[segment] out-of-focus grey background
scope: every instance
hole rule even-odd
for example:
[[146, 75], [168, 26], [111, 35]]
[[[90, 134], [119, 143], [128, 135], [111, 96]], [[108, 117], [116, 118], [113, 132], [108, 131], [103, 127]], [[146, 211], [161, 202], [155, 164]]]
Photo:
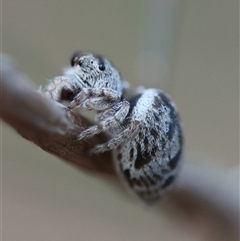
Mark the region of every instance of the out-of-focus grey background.
[[[134, 88], [141, 84], [147, 87], [162, 88], [172, 96], [178, 107], [183, 121], [186, 138], [186, 158], [185, 165], [195, 162], [197, 167], [202, 162], [222, 168], [227, 172], [238, 168], [239, 154], [239, 104], [238, 13], [238, 1], [230, 0], [203, 0], [199, 1], [161, 0], [137, 1], [84, 0], [80, 1], [72, 0], [66, 1], [2, 0], [2, 51], [12, 56], [21, 68], [38, 85], [44, 85], [48, 79], [61, 74], [61, 69], [69, 64], [69, 58], [75, 50], [89, 50], [106, 55], [118, 67], [124, 79], [128, 80]], [[118, 189], [102, 180], [78, 171], [25, 140], [2, 122], [1, 136], [2, 160], [2, 209], [3, 241], [24, 240], [104, 240], [138, 240], [204, 240], [204, 231], [191, 230], [176, 222], [173, 214], [170, 218], [162, 209], [161, 213], [141, 207], [122, 194]], [[238, 188], [238, 183], [230, 183]]]

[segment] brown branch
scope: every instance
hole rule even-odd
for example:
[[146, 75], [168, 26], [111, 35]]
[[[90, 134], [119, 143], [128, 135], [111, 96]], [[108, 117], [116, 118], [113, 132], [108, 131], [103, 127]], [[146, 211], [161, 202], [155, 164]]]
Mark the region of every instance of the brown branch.
[[5, 56], [3, 56], [1, 70], [1, 100], [0, 104], [1, 108], [1, 118], [16, 130], [23, 137], [33, 142], [44, 150], [59, 157], [64, 160], [82, 169], [91, 171], [95, 171], [106, 174], [114, 175], [114, 171], [110, 154], [106, 153], [100, 155], [89, 157], [87, 154], [88, 150], [94, 147], [98, 143], [106, 141], [106, 137], [103, 135], [96, 136], [87, 141], [77, 141], [73, 138], [90, 124], [90, 122], [80, 116], [75, 114], [62, 105], [47, 98], [42, 94], [36, 91], [36, 89], [12, 62]]
[[197, 226], [199, 230], [204, 230], [204, 240], [218, 241], [227, 240], [235, 241], [239, 240], [240, 223], [239, 222], [240, 215], [239, 208], [239, 172], [231, 170], [224, 170], [216, 166], [212, 166], [203, 161], [200, 165], [195, 163], [185, 165], [184, 169], [181, 174], [175, 190], [165, 202], [168, 208], [177, 220], [183, 225], [185, 224], [189, 229], [196, 229]]
[[[115, 178], [112, 180], [116, 180], [110, 153], [106, 153], [99, 155], [89, 157], [86, 152], [97, 144], [106, 141], [106, 136], [102, 135], [96, 136], [87, 141], [75, 141], [75, 135], [80, 133], [84, 129], [92, 123], [82, 117], [75, 114], [62, 105], [50, 100], [36, 90], [27, 78], [5, 55], [2, 56], [1, 77], [1, 97], [0, 101], [1, 111], [1, 118], [26, 139], [33, 142], [44, 150], [56, 156], [82, 170], [86, 170], [94, 174], [105, 174]], [[220, 228], [216, 231], [220, 234], [220, 238], [227, 237], [235, 237], [238, 235], [239, 221], [239, 209], [237, 199], [238, 195], [234, 195], [221, 185], [221, 180], [217, 181], [212, 175], [208, 166], [201, 170], [193, 167], [185, 166], [179, 180], [178, 187], [166, 200], [168, 210], [181, 210], [179, 216], [182, 217], [182, 214], [187, 215], [189, 221], [189, 225], [193, 225], [192, 218], [197, 215], [204, 216], [204, 220], [210, 219], [214, 222], [224, 226], [224, 230]], [[220, 171], [216, 168], [214, 168], [212, 173]], [[216, 240], [212, 238], [208, 240]]]

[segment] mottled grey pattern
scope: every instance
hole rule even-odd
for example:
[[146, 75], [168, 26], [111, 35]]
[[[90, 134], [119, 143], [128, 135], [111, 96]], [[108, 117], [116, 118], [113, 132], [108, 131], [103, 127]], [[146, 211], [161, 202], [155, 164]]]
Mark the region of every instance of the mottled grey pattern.
[[133, 120], [138, 120], [140, 123], [137, 134], [126, 143], [120, 145], [115, 151], [115, 162], [121, 176], [127, 181], [127, 185], [142, 199], [148, 203], [154, 203], [163, 197], [172, 187], [176, 176], [177, 176], [181, 158], [183, 145], [183, 141], [182, 130], [179, 117], [174, 104], [170, 98], [160, 90], [152, 89], [148, 89], [136, 98], [129, 100], [131, 113], [129, 114]]
[[118, 71], [107, 59], [100, 56], [89, 53], [77, 52], [71, 59], [71, 63], [72, 67], [65, 70], [64, 75], [55, 78], [46, 88], [45, 93], [51, 98], [57, 101], [61, 102], [65, 100], [69, 101], [69, 109], [82, 108], [97, 111], [96, 124], [79, 134], [78, 139], [86, 139], [105, 131], [112, 138], [106, 143], [97, 145], [92, 151], [92, 153], [98, 153], [113, 150], [114, 161], [120, 177], [131, 192], [137, 196], [146, 203], [151, 204], [155, 203], [159, 200], [173, 187], [181, 165], [183, 149], [183, 136], [181, 122], [174, 103], [168, 95], [157, 89], [147, 89], [143, 91], [129, 100], [125, 100], [123, 94], [123, 82]]

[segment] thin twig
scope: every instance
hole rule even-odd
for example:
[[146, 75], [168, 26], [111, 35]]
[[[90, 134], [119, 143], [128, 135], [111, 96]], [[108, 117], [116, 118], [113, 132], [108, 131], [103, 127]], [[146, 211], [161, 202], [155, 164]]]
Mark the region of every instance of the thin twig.
[[89, 157], [86, 153], [98, 143], [102, 142], [107, 139], [104, 135], [94, 136], [91, 140], [83, 141], [76, 141], [75, 136], [92, 123], [82, 117], [75, 114], [62, 105], [47, 98], [36, 90], [37, 88], [33, 86], [27, 78], [9, 59], [3, 56], [1, 70], [1, 100], [0, 104], [1, 108], [1, 118], [16, 130], [25, 138], [33, 142], [44, 150], [82, 169], [98, 172], [115, 176], [110, 153], [105, 153], [100, 155]]

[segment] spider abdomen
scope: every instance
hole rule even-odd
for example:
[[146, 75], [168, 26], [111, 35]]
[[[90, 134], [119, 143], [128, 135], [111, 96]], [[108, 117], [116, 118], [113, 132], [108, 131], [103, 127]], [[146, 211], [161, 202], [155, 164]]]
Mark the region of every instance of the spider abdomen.
[[129, 100], [130, 106], [129, 116], [132, 121], [139, 121], [139, 126], [134, 136], [119, 146], [114, 152], [114, 158], [116, 167], [121, 177], [125, 183], [139, 198], [148, 203], [154, 203], [160, 199], [172, 188], [180, 166], [182, 153], [183, 144], [182, 129], [180, 120], [175, 106], [170, 97], [159, 90], [153, 89], [146, 89], [143, 93], [136, 96]]

